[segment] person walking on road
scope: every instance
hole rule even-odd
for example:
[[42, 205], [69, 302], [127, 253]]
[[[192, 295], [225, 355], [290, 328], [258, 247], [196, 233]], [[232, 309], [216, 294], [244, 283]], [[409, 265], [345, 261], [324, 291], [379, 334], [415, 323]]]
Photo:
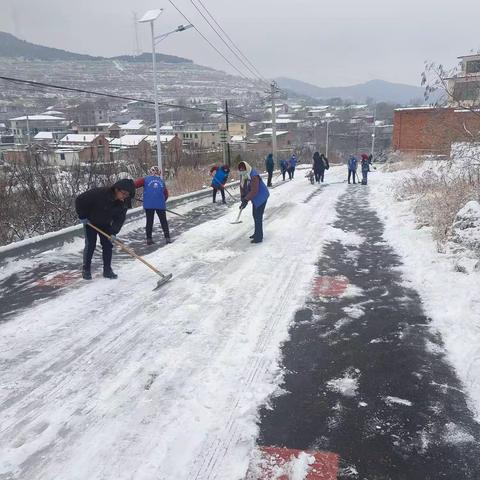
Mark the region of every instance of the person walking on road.
[[280, 162], [280, 168], [283, 180], [284, 182], [285, 180], [285, 176], [289, 168], [288, 161], [284, 159], [283, 158]]
[[318, 183], [322, 182], [323, 184], [324, 178], [325, 170], [329, 169], [329, 164], [328, 160], [322, 152], [321, 156], [318, 151], [314, 153], [313, 160], [313, 168], [315, 176], [315, 181]]
[[348, 184], [350, 184], [351, 177], [353, 176], [353, 184], [357, 183], [356, 182], [357, 161], [356, 157], [352, 155], [351, 155], [349, 160], [348, 161]]
[[272, 185], [272, 179], [274, 167], [274, 162], [273, 155], [271, 152], [266, 158], [265, 163], [266, 169], [268, 176], [267, 183], [267, 187], [271, 187]]
[[297, 163], [297, 159], [295, 154], [293, 153], [290, 159], [289, 163], [289, 167], [288, 171], [289, 177], [290, 180], [294, 179], [294, 176]]
[[367, 185], [368, 175], [368, 174], [370, 170], [369, 166], [370, 166], [369, 158], [367, 154], [362, 154], [361, 166], [362, 176], [362, 185]]
[[210, 171], [210, 175], [213, 176], [212, 180], [211, 185], [213, 189], [213, 203], [216, 203], [217, 192], [220, 191], [222, 199], [222, 203], [226, 205], [225, 192], [225, 185], [228, 179], [230, 171], [229, 167], [226, 165], [221, 166], [213, 166]]
[[154, 244], [152, 236], [155, 213], [156, 213], [160, 221], [164, 236], [167, 244], [171, 243], [168, 221], [166, 215], [166, 204], [169, 194], [164, 181], [161, 177], [161, 172], [158, 166], [152, 166], [149, 170], [149, 175], [135, 180], [135, 188], [144, 188], [143, 197], [143, 205], [146, 216], [146, 242], [148, 246]]
[[95, 250], [97, 238], [97, 231], [88, 224], [93, 225], [110, 235], [111, 240], [100, 234], [100, 242], [102, 246], [103, 266], [103, 277], [115, 280], [118, 276], [113, 272], [111, 265], [113, 246], [112, 242], [122, 227], [126, 217], [126, 212], [135, 196], [135, 185], [132, 179], [121, 179], [110, 187], [93, 188], [77, 196], [75, 203], [76, 211], [81, 222], [84, 226], [85, 242], [83, 257], [82, 277], [86, 280], [91, 280], [91, 262]]
[[252, 211], [255, 227], [254, 234], [250, 237], [253, 244], [261, 243], [263, 240], [263, 216], [268, 198], [270, 194], [267, 187], [256, 170], [251, 167], [247, 162], [242, 161], [238, 164], [238, 168], [240, 175], [240, 190], [242, 202], [240, 206], [242, 210], [247, 206], [250, 200], [252, 203]]

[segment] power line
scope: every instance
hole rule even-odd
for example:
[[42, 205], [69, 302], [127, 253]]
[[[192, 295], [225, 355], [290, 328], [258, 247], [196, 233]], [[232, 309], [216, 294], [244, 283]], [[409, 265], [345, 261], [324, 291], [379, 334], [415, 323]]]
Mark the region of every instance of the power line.
[[[194, 2], [194, 0], [190, 0], [191, 3], [198, 12], [211, 28], [214, 32], [227, 47], [245, 67], [249, 70], [252, 75], [262, 82], [266, 81], [248, 65], [239, 55], [227, 42], [217, 30]], [[207, 10], [208, 14], [211, 15]]]
[[182, 15], [187, 22], [193, 26], [193, 27], [210, 46], [233, 68], [241, 75], [244, 79], [251, 80], [251, 79], [238, 69], [220, 50], [201, 32], [188, 18], [175, 4], [172, 0], [169, 0], [170, 4]]
[[[238, 52], [253, 69], [256, 73], [256, 76], [260, 78], [268, 84], [268, 81], [248, 58], [240, 49], [237, 45], [223, 28], [204, 4], [201, 0], [197, 0], [198, 2], [226, 37], [233, 46]], [[193, 3], [193, 0], [190, 1]]]
[[[89, 94], [97, 96], [106, 97], [124, 100], [139, 102], [154, 105], [155, 101], [149, 100], [106, 93], [87, 90], [73, 87], [69, 87], [34, 81], [15, 78], [12, 77], [0, 76], [0, 80], [2, 80], [10, 82], [38, 87], [55, 89], [79, 93]], [[167, 103], [159, 102], [159, 105], [169, 107], [193, 111], [206, 112], [212, 114], [212, 113], [225, 114], [225, 111], [221, 110], [215, 110], [217, 111], [202, 108], [185, 106]], [[247, 120], [247, 117], [238, 114], [230, 113], [231, 116]]]

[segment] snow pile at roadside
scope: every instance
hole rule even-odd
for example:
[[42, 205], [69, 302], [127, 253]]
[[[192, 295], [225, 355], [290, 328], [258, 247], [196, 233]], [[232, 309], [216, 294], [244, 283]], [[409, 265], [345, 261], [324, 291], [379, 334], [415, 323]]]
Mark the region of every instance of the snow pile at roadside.
[[[439, 253], [429, 227], [418, 228], [413, 211], [414, 199], [398, 202], [394, 199], [395, 187], [412, 171], [401, 171], [392, 173], [378, 172], [373, 183], [369, 186], [371, 194], [370, 200], [371, 204], [385, 224], [385, 239], [403, 259], [402, 271], [407, 282], [418, 291], [421, 296], [426, 314], [432, 319], [431, 324], [441, 335], [444, 341], [447, 358], [456, 370], [470, 397], [470, 407], [480, 422], [480, 272], [462, 273], [456, 266], [463, 256], [450, 250], [445, 253]], [[462, 213], [477, 211], [471, 205]], [[472, 235], [466, 234], [470, 240]]]
[[[470, 201], [458, 212], [453, 225], [451, 238], [449, 244], [450, 249], [454, 254], [458, 254], [465, 258], [473, 269], [480, 270], [480, 203], [476, 201]], [[458, 263], [456, 267], [462, 271], [471, 271], [471, 269]]]

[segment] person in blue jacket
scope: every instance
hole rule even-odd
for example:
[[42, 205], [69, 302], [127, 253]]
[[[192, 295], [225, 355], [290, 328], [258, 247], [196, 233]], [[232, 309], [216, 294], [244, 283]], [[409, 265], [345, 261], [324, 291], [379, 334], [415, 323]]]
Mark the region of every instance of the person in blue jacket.
[[267, 187], [256, 170], [251, 167], [247, 162], [242, 161], [238, 164], [238, 168], [240, 175], [240, 190], [242, 201], [239, 209], [244, 209], [250, 200], [252, 202], [253, 210], [252, 209], [255, 227], [254, 233], [251, 237], [251, 243], [257, 244], [263, 242], [263, 216], [268, 198], [270, 194]]
[[280, 169], [283, 179], [284, 182], [285, 180], [285, 176], [288, 170], [288, 161], [284, 159], [283, 158], [280, 162]]
[[219, 166], [214, 165], [211, 169], [209, 174], [213, 176], [212, 180], [211, 185], [213, 189], [213, 203], [216, 203], [217, 192], [220, 191], [222, 198], [222, 203], [226, 205], [225, 194], [225, 185], [228, 179], [230, 171], [229, 167], [227, 165]]
[[146, 241], [148, 246], [154, 244], [152, 237], [153, 226], [155, 213], [158, 215], [165, 238], [167, 244], [172, 243], [170, 236], [169, 228], [166, 213], [166, 202], [168, 198], [168, 190], [163, 179], [161, 177], [161, 173], [158, 166], [152, 166], [149, 170], [149, 175], [145, 177], [135, 180], [135, 188], [144, 188], [143, 197], [143, 204], [146, 215]]
[[362, 176], [362, 185], [367, 185], [368, 178], [368, 174], [370, 171], [370, 167], [369, 169], [370, 164], [370, 160], [368, 155], [366, 154], [362, 154], [361, 166]]
[[297, 159], [295, 154], [293, 153], [290, 159], [289, 164], [288, 175], [289, 173], [289, 178], [291, 181], [294, 177], [296, 167], [297, 163]]
[[271, 187], [272, 185], [272, 179], [274, 168], [274, 160], [273, 155], [271, 152], [266, 158], [265, 162], [266, 170], [268, 175], [267, 182], [267, 187]]
[[352, 155], [351, 155], [349, 160], [348, 161], [348, 184], [350, 184], [351, 177], [353, 176], [353, 184], [357, 183], [356, 182], [357, 161], [356, 157]]

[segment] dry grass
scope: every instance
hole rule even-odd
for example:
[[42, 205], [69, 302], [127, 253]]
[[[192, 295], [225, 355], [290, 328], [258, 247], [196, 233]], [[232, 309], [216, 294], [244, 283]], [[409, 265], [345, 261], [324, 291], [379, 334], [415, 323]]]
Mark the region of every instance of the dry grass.
[[455, 217], [459, 210], [470, 200], [478, 200], [480, 186], [478, 173], [474, 176], [471, 172], [457, 168], [450, 162], [432, 162], [428, 169], [409, 175], [397, 189], [396, 196], [399, 200], [406, 199], [413, 200], [415, 213], [419, 227], [426, 226], [432, 227], [432, 233], [440, 250], [444, 249], [443, 244], [448, 240]]

